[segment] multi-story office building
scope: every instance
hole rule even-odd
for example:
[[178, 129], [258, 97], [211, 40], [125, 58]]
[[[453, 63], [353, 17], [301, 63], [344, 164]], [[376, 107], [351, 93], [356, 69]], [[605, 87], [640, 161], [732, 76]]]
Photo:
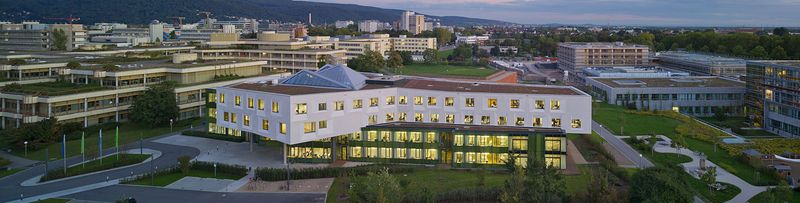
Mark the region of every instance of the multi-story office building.
[[346, 55], [348, 59], [351, 59], [364, 54], [366, 50], [376, 51], [386, 58], [389, 51], [407, 51], [413, 54], [422, 54], [425, 50], [432, 49], [437, 49], [437, 43], [436, 38], [409, 38], [403, 35], [396, 37], [391, 37], [387, 34], [369, 34], [356, 38], [346, 39], [334, 42], [334, 48], [346, 50]]
[[423, 32], [421, 31], [425, 31], [425, 19], [424, 15], [417, 14], [412, 11], [404, 11], [401, 15], [400, 21], [398, 21], [398, 29], [408, 31], [415, 35]]
[[462, 36], [458, 35], [457, 37], [456, 35], [456, 44], [469, 44], [484, 45], [489, 41], [489, 37], [488, 35], [474, 36], [476, 35], [470, 36]]
[[610, 104], [625, 106], [642, 110], [670, 110], [687, 114], [702, 116], [714, 115], [715, 111], [722, 111], [728, 114], [735, 115], [741, 114], [744, 102], [745, 84], [739, 81], [715, 77], [696, 76], [690, 77], [642, 78], [614, 78], [592, 77], [586, 78], [586, 83], [590, 90], [590, 94]]
[[745, 78], [747, 85], [747, 95], [746, 99], [748, 116], [751, 124], [756, 127], [761, 127], [769, 131], [783, 136], [794, 137], [800, 137], [800, 61], [747, 61], [747, 74]]
[[510, 157], [545, 160], [549, 164], [563, 169], [566, 164], [566, 146], [565, 133], [589, 134], [591, 130], [591, 97], [575, 88], [566, 86], [543, 86], [511, 84], [458, 82], [440, 79], [375, 76], [371, 78], [341, 65], [328, 65], [317, 71], [304, 70], [282, 80], [243, 83], [216, 88], [209, 98], [215, 108], [208, 111], [215, 120], [208, 130], [217, 133], [261, 136], [287, 144], [286, 157], [298, 161], [323, 161], [344, 160], [367, 161], [389, 161], [407, 163], [447, 164], [456, 167], [470, 167], [478, 165], [498, 166]]
[[81, 24], [40, 24], [33, 22], [26, 22], [21, 24], [6, 24], [0, 25], [0, 49], [9, 50], [40, 51], [46, 51], [57, 48], [54, 33], [56, 30], [63, 31], [64, 37], [63, 45], [65, 50], [70, 51], [78, 48], [87, 42], [87, 35]]
[[669, 51], [655, 54], [659, 64], [667, 68], [674, 69], [682, 71], [686, 71], [696, 75], [710, 75], [734, 78], [738, 78], [745, 75], [746, 71], [746, 61], [742, 59], [731, 58], [694, 53]]
[[607, 43], [593, 42], [589, 43], [581, 42], [570, 42], [566, 43], [560, 43], [557, 50], [558, 59], [558, 67], [563, 70], [570, 71], [579, 71], [583, 68], [597, 66], [636, 66], [649, 65], [650, 61], [650, 55], [648, 46], [632, 44], [626, 44], [621, 42]]
[[[241, 18], [234, 20], [219, 20], [211, 18], [210, 21], [211, 23], [209, 28], [216, 29], [222, 29], [226, 26], [232, 26], [234, 32], [240, 34], [255, 33], [259, 33], [259, 24], [258, 20], [254, 19], [245, 18]], [[200, 25], [207, 25], [206, 19], [202, 19], [197, 23]]]
[[414, 54], [421, 54], [425, 51], [429, 49], [437, 49], [437, 38], [409, 38], [404, 35], [400, 35], [399, 37], [390, 38], [392, 49], [396, 51], [406, 51], [411, 52]]
[[199, 58], [205, 60], [235, 60], [239, 59], [252, 60], [256, 60], [266, 62], [261, 66], [267, 71], [276, 69], [281, 70], [297, 71], [308, 69], [315, 70], [319, 68], [318, 64], [322, 61], [338, 64], [346, 62], [345, 54], [346, 50], [338, 49], [333, 49], [333, 44], [319, 43], [309, 43], [306, 41], [291, 41], [288, 34], [274, 33], [258, 34], [258, 40], [218, 41], [207, 42], [203, 44], [203, 49], [192, 50], [191, 53], [197, 53]]

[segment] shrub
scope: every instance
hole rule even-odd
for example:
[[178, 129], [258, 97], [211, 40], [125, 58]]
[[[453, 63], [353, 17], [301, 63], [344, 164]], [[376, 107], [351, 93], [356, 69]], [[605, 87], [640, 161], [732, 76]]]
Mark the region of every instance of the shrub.
[[178, 160], [181, 172], [185, 175], [189, 173], [190, 165], [190, 161], [192, 158], [188, 156], [182, 156], [177, 158]]
[[436, 202], [474, 202], [478, 201], [497, 202], [500, 194], [500, 188], [496, 187], [479, 187], [477, 188], [465, 188], [442, 192], [436, 195]]
[[[216, 163], [216, 170], [219, 173], [223, 173], [227, 174], [245, 176], [248, 170], [246, 166], [228, 164]], [[214, 162], [195, 161], [190, 164], [189, 169], [194, 170], [210, 171], [214, 171]]]
[[[291, 179], [306, 179], [325, 178], [351, 176], [361, 176], [366, 175], [370, 172], [376, 172], [380, 169], [385, 167], [389, 169], [389, 173], [403, 173], [412, 172], [414, 168], [413, 166], [387, 165], [382, 164], [376, 164], [372, 165], [351, 167], [335, 167], [313, 168], [302, 168], [298, 169], [294, 168], [290, 170]], [[285, 168], [258, 168], [255, 172], [255, 177], [260, 180], [271, 181], [279, 181], [286, 180], [287, 173]]]
[[219, 140], [235, 142], [244, 142], [246, 137], [242, 136], [238, 136], [228, 135], [213, 133], [202, 131], [187, 130], [182, 132], [183, 135], [190, 136], [206, 138]]

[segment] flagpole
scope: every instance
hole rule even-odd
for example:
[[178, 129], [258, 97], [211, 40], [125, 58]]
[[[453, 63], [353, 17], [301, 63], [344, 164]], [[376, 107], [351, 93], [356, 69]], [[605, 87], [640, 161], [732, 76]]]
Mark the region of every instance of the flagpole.
[[119, 147], [118, 143], [119, 133], [119, 127], [117, 126], [115, 130], [115, 139], [116, 155], [116, 159], [118, 162], [119, 158]]
[[103, 148], [102, 141], [103, 141], [102, 136], [102, 129], [101, 127], [99, 134], [99, 141], [98, 152], [100, 160], [100, 164], [102, 165], [103, 152]]
[[67, 175], [67, 171], [66, 154], [66, 136], [67, 135], [63, 134], [62, 139], [62, 153], [63, 165], [65, 177]]
[[85, 131], [82, 131], [81, 144], [81, 148], [82, 162], [82, 167], [85, 168]]

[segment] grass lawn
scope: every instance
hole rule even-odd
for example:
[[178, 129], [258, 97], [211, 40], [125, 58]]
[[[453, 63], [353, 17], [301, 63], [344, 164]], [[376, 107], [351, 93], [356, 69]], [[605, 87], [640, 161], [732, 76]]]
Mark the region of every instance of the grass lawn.
[[453, 54], [454, 50], [455, 49], [449, 49], [451, 50], [439, 51], [439, 54], [440, 58], [444, 58], [445, 59], [449, 56]]
[[721, 120], [714, 117], [700, 117], [698, 118], [711, 124], [725, 128], [729, 128], [737, 134], [747, 138], [784, 138], [768, 131], [758, 129], [748, 130], [743, 130], [739, 128], [748, 127], [745, 122], [746, 122], [746, 117], [726, 117], [725, 119]]
[[116, 155], [113, 155], [102, 158], [102, 164], [100, 159], [87, 162], [83, 165], [77, 165], [67, 168], [66, 173], [67, 171], [66, 177], [63, 173], [63, 168], [54, 169], [49, 171], [46, 176], [42, 177], [42, 182], [45, 181], [63, 178], [73, 176], [120, 167], [140, 163], [144, 161], [151, 156], [148, 154], [120, 154], [118, 159]]
[[[765, 192], [760, 193], [749, 200], [749, 202], [755, 202], [753, 203], [763, 202], [767, 202], [767, 198], [768, 192], [765, 191]], [[800, 192], [793, 190], [792, 192], [791, 199], [787, 202], [796, 202], [800, 200]]]
[[465, 66], [443, 65], [414, 64], [413, 64], [402, 67], [397, 74], [409, 75], [424, 76], [445, 76], [468, 77], [486, 77], [498, 71], [491, 68], [476, 66]]
[[33, 203], [65, 203], [70, 201], [70, 199], [58, 198], [51, 198], [47, 199], [36, 201]]
[[15, 169], [5, 170], [0, 171], [0, 178], [1, 178], [12, 175], [16, 173], [26, 169], [27, 168], [13, 168]]
[[[124, 183], [125, 184], [140, 185], [157, 186], [162, 187], [170, 184], [174, 182], [179, 180], [184, 177], [214, 178], [214, 171], [196, 170], [189, 170], [189, 174], [185, 175], [178, 170], [173, 173], [171, 173], [160, 175], [156, 175], [153, 179], [151, 185], [151, 178], [148, 177], [133, 181]], [[225, 179], [236, 180], [240, 179], [245, 176], [234, 175], [226, 173], [219, 173], [218, 171], [216, 178], [221, 179]]]
[[[137, 142], [140, 138], [145, 139], [161, 135], [170, 132], [170, 127], [154, 127], [144, 126], [134, 123], [126, 122], [119, 125], [119, 142], [121, 146], [130, 143]], [[86, 132], [85, 141], [86, 154], [97, 154], [98, 148], [99, 133], [96, 127], [89, 127]], [[23, 150], [15, 150], [11, 152], [18, 156], [40, 161], [45, 159], [45, 148], [28, 151], [28, 156], [25, 155]], [[80, 151], [81, 139], [67, 140], [67, 157], [80, 155]], [[114, 147], [114, 126], [103, 130], [103, 146], [105, 149]], [[60, 141], [59, 142], [48, 145], [49, 153], [49, 158], [52, 160], [62, 159], [61, 150], [62, 145]], [[192, 119], [178, 122], [177, 121], [173, 131], [178, 132], [192, 124], [197, 126], [203, 119]]]

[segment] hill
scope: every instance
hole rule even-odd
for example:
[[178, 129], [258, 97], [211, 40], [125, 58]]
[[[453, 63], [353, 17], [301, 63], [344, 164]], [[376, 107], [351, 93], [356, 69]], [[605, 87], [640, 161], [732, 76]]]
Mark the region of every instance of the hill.
[[[197, 15], [198, 11], [211, 11], [214, 18], [233, 17], [243, 17], [291, 22], [306, 21], [309, 11], [313, 15], [313, 24], [326, 23], [332, 23], [337, 20], [363, 20], [374, 19], [387, 22], [396, 21], [399, 17], [402, 10], [381, 8], [351, 4], [342, 4], [281, 0], [0, 0], [0, 21], [12, 21], [33, 20], [43, 22], [55, 22], [46, 18], [66, 17], [72, 15], [82, 19], [77, 23], [88, 24], [99, 22], [113, 22], [137, 24], [145, 24], [155, 19], [166, 21], [172, 16], [186, 16], [186, 22], [195, 22], [202, 17]], [[452, 16], [428, 16], [440, 19], [444, 25], [484, 25], [507, 24], [501, 21]]]

